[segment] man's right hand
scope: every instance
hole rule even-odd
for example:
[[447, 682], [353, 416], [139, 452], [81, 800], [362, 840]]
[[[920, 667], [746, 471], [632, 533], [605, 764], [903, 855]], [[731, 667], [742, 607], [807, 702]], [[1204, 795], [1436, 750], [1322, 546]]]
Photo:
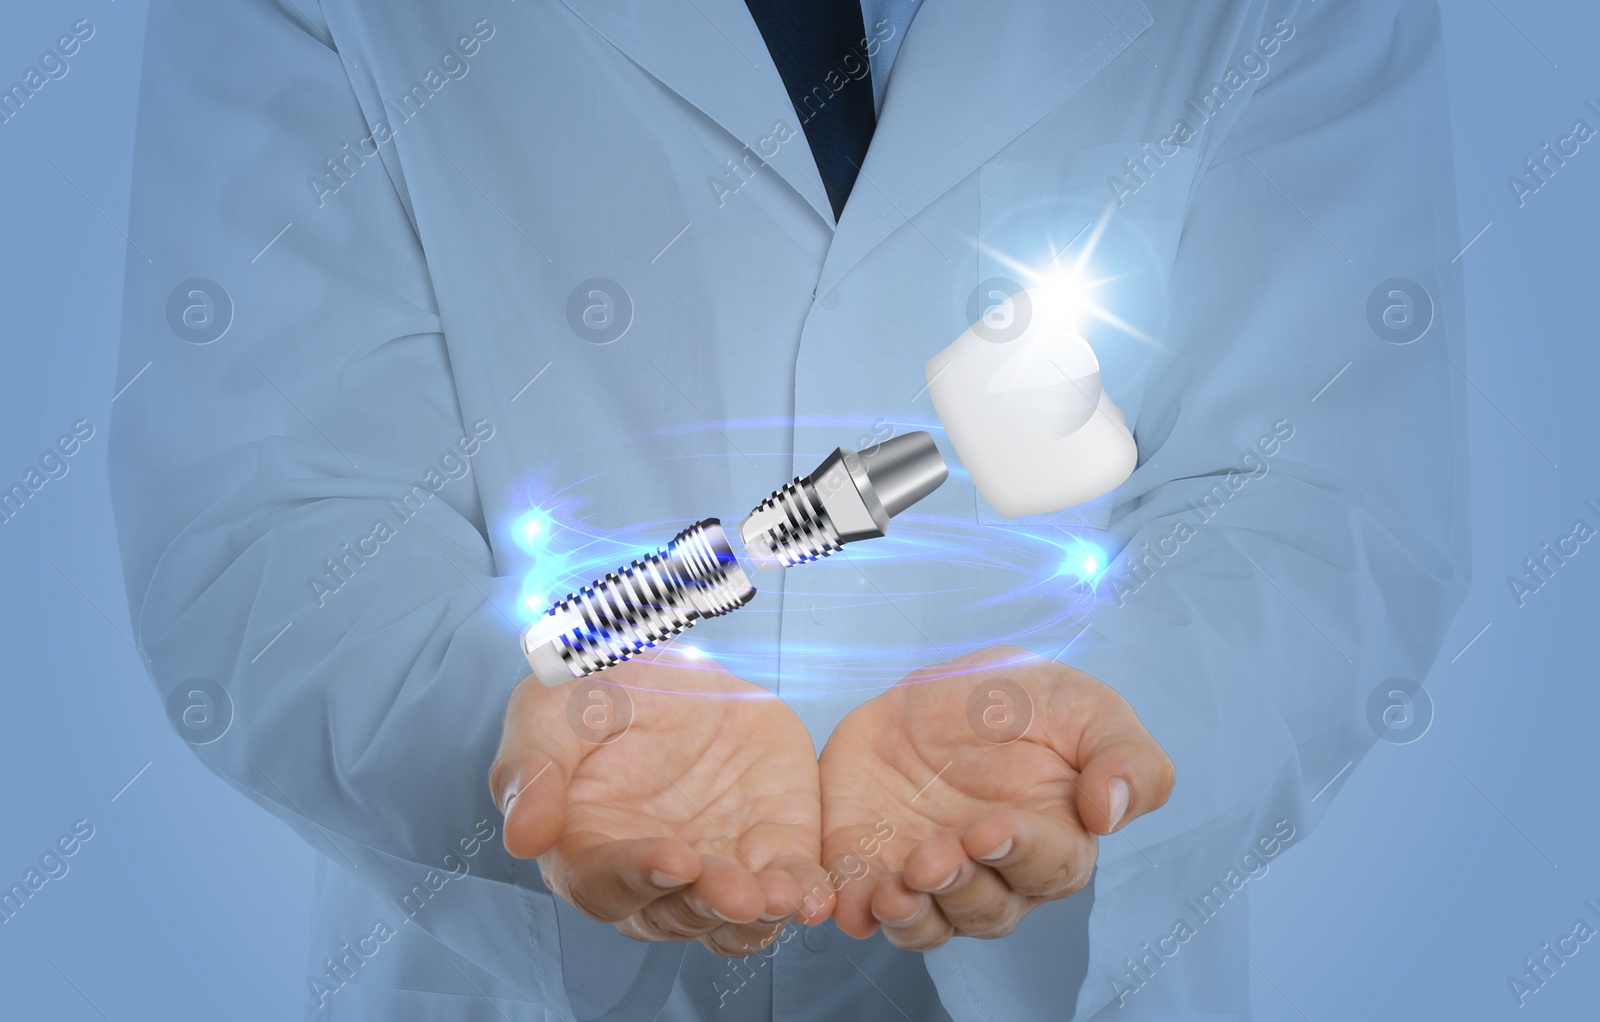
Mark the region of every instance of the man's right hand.
[[505, 817], [504, 841], [511, 855], [537, 859], [547, 886], [589, 916], [615, 925], [625, 936], [648, 941], [697, 939], [718, 955], [740, 956], [767, 945], [787, 922], [818, 923], [830, 914], [835, 897], [820, 863], [820, 792], [814, 745], [807, 729], [783, 701], [764, 689], [737, 678], [712, 661], [666, 647], [569, 684], [548, 688], [531, 676], [520, 683], [509, 701], [501, 746], [490, 775], [491, 790]]

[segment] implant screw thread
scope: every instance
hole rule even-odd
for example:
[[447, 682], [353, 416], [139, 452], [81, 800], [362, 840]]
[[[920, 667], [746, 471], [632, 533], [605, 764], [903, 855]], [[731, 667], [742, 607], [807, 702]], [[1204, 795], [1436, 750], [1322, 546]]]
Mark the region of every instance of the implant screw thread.
[[788, 567], [814, 561], [832, 554], [842, 548], [838, 531], [820, 500], [810, 477], [797, 477], [789, 483], [776, 490], [752, 512], [752, 517], [775, 511], [782, 519], [761, 537], [762, 544], [768, 547], [766, 555]]
[[748, 602], [756, 592], [736, 560], [718, 519], [706, 519], [682, 531], [662, 549], [638, 559], [554, 604], [546, 616], [560, 616], [577, 622], [555, 638], [554, 647], [575, 677], [582, 677], [622, 661], [685, 630], [697, 620], [729, 613]]

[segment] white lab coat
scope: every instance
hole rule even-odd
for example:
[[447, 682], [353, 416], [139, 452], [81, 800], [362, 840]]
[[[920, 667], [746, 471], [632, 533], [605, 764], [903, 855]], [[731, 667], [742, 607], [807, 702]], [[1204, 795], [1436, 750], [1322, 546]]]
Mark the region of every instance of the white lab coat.
[[[738, 516], [775, 486], [867, 432], [933, 425], [921, 366], [969, 323], [973, 288], [1061, 245], [1111, 204], [1100, 260], [1120, 276], [1105, 292], [1119, 319], [1089, 335], [1141, 451], [1140, 469], [1112, 497], [1068, 517], [1006, 523], [984, 507], [961, 472], [916, 511], [988, 530], [1075, 530], [1114, 554], [1092, 615], [1063, 615], [1048, 564], [1015, 600], [983, 558], [927, 556], [822, 564], [759, 580], [758, 602], [694, 636], [791, 700], [821, 742], [848, 709], [922, 662], [1015, 636], [1116, 686], [1173, 756], [1180, 778], [1170, 806], [1104, 841], [1091, 891], [1035, 911], [1010, 938], [951, 943], [925, 957], [944, 1008], [954, 1019], [1244, 1017], [1248, 1010], [1244, 854], [1302, 842], [1338, 789], [1311, 798], [1371, 745], [1367, 693], [1388, 677], [1423, 678], [1466, 582], [1463, 472], [1456, 228], [1437, 11], [1421, 0], [1014, 0], [993, 4], [927, 0], [899, 49], [872, 148], [837, 227], [794, 112], [753, 23], [739, 0], [539, 0], [466, 6], [410, 0], [153, 1], [129, 233], [145, 254], [129, 258], [121, 379], [152, 365], [115, 405], [112, 475], [130, 602], [160, 692], [199, 676], [229, 690], [236, 720], [200, 758], [324, 852], [307, 1017], [651, 1019], [669, 994], [686, 948], [628, 942], [548, 894], [534, 866], [504, 855], [485, 781], [508, 691], [522, 675], [515, 605], [527, 561], [508, 536], [518, 513], [560, 490], [595, 533]], [[829, 952], [785, 951], [770, 962], [773, 1017], [800, 1018], [830, 985], [856, 983], [837, 934]], [[1434, 298], [1436, 322], [1420, 342], [1390, 345], [1368, 326], [1368, 293], [1395, 276], [1420, 282]], [[174, 285], [199, 276], [226, 288], [234, 306], [228, 332], [203, 345], [168, 320]], [[591, 277], [620, 283], [633, 310], [626, 334], [597, 344], [569, 319], [569, 295]], [[1279, 432], [1269, 471], [1240, 461]], [[864, 595], [841, 612], [835, 597], [857, 575]], [[1187, 906], [1222, 885], [1209, 922]], [[1191, 510], [1222, 484], [1214, 518]], [[1198, 933], [1163, 944], [1182, 918]], [[1185, 117], [1195, 137], [1168, 143]]]

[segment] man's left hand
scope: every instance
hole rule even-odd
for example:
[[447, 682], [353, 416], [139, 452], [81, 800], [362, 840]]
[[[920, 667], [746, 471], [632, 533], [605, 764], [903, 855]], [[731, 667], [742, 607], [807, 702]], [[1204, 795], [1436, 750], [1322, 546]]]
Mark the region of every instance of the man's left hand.
[[1091, 878], [1099, 836], [1165, 804], [1175, 780], [1172, 763], [1118, 692], [1084, 673], [1017, 648], [998, 646], [917, 672], [850, 713], [834, 731], [820, 758], [823, 818], [823, 861], [847, 879], [839, 889], [835, 918], [842, 931], [862, 939], [882, 925], [889, 941], [903, 949], [928, 950], [955, 936], [996, 937], [1007, 935], [1031, 907], [1078, 892]]

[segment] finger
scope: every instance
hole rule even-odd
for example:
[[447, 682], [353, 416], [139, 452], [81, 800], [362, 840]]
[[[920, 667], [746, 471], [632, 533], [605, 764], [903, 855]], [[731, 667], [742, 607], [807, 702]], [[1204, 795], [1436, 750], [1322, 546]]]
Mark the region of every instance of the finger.
[[964, 871], [970, 873], [971, 858], [958, 838], [953, 836], [940, 836], [926, 839], [915, 845], [907, 856], [901, 873], [905, 884], [911, 889], [928, 893], [935, 893], [948, 889]]
[[[822, 892], [833, 901], [832, 916], [842, 932], [855, 939], [867, 939], [878, 929], [878, 922], [872, 911], [872, 898], [876, 886], [884, 878], [867, 875], [853, 880], [833, 870], [826, 872]], [[815, 888], [808, 892], [808, 898], [816, 897]]]
[[1138, 734], [1131, 734], [1097, 746], [1077, 778], [1079, 815], [1089, 830], [1099, 834], [1108, 834], [1119, 829], [1132, 820], [1165, 804], [1174, 785], [1175, 773], [1171, 760], [1161, 748], [1141, 727]]
[[779, 922], [775, 923], [757, 922], [748, 925], [723, 924], [700, 938], [702, 943], [710, 950], [725, 957], [744, 957], [762, 950], [770, 945], [786, 927], [795, 924]]
[[1080, 772], [1076, 780], [1079, 815], [1086, 827], [1097, 834], [1108, 834], [1166, 803], [1176, 778], [1172, 762], [1160, 745], [1149, 735], [1127, 701], [1109, 687], [1075, 671], [1075, 680], [1057, 689], [1059, 697], [1052, 707], [1049, 735], [1050, 744]]
[[683, 842], [669, 838], [613, 840], [596, 835], [575, 835], [541, 858], [540, 865], [548, 886], [585, 914], [604, 922], [617, 922], [666, 897], [670, 897], [703, 878], [702, 857]]
[[742, 957], [759, 951], [770, 944], [801, 906], [800, 884], [785, 868], [770, 867], [754, 877], [764, 900], [762, 913], [753, 923], [729, 922], [691, 889], [678, 897], [665, 899], [641, 913], [648, 922], [677, 937], [698, 937], [709, 950], [726, 957]]
[[796, 919], [808, 923], [819, 922], [826, 917], [826, 911], [832, 904], [831, 896], [814, 911], [808, 911], [806, 895], [811, 888], [821, 887], [826, 890], [825, 872], [818, 864], [795, 858], [788, 858], [774, 863], [756, 875], [766, 900], [761, 921], [772, 923]]
[[700, 902], [689, 900], [681, 891], [662, 897], [646, 905], [634, 916], [619, 923], [619, 929], [636, 939], [652, 941], [696, 939], [728, 924]]
[[749, 924], [757, 922], [765, 910], [765, 894], [759, 881], [750, 871], [729, 860], [716, 856], [700, 855], [701, 871], [696, 882], [674, 894], [659, 899], [644, 907], [640, 913], [642, 920], [665, 936], [680, 938], [698, 937], [726, 924]]
[[[843, 932], [856, 939], [864, 939], [877, 930], [878, 922], [872, 912], [871, 902], [875, 887], [890, 873], [879, 857], [858, 851], [863, 847], [856, 839], [845, 842], [836, 835], [829, 838], [829, 846], [854, 849], [828, 859], [829, 867], [823, 874], [823, 881], [820, 887], [814, 883], [807, 889], [806, 908], [810, 909], [813, 904], [819, 906], [815, 912], [808, 912], [807, 919], [817, 921], [827, 918], [826, 906], [831, 899], [833, 917]], [[878, 850], [880, 846], [865, 846]]]
[[617, 923], [618, 929], [626, 935], [643, 941], [679, 941], [696, 939], [726, 924], [701, 903], [687, 901], [681, 891], [666, 895], [646, 905], [634, 915]]
[[547, 851], [561, 834], [565, 822], [568, 786], [576, 768], [595, 745], [583, 742], [566, 721], [565, 707], [570, 686], [547, 687], [531, 676], [517, 686], [508, 703], [500, 747], [488, 777], [495, 802], [505, 816], [504, 845], [513, 856], [530, 859]]
[[959, 840], [946, 836], [926, 840], [913, 849], [908, 857], [903, 877], [908, 888], [932, 895], [936, 905], [958, 934], [983, 938], [1004, 936], [1012, 931], [1029, 907], [1027, 900], [1015, 893], [995, 870], [970, 859]]
[[1053, 899], [1070, 896], [1083, 888], [1091, 877], [1098, 850], [1097, 839], [1074, 821], [1047, 814], [1007, 808], [987, 814], [970, 824], [960, 841], [967, 855], [995, 872], [1014, 893], [1029, 898]]
[[[741, 958], [770, 949], [775, 941], [791, 939], [795, 924], [757, 924], [747, 927], [726, 924], [700, 937], [701, 944], [718, 956], [732, 958]], [[790, 936], [786, 938], [782, 935], [786, 929], [790, 931]]]
[[871, 899], [873, 915], [882, 926], [884, 936], [891, 944], [904, 950], [925, 951], [939, 946], [954, 935], [954, 927], [945, 917], [931, 895], [906, 887], [901, 874], [893, 874], [878, 882]]

